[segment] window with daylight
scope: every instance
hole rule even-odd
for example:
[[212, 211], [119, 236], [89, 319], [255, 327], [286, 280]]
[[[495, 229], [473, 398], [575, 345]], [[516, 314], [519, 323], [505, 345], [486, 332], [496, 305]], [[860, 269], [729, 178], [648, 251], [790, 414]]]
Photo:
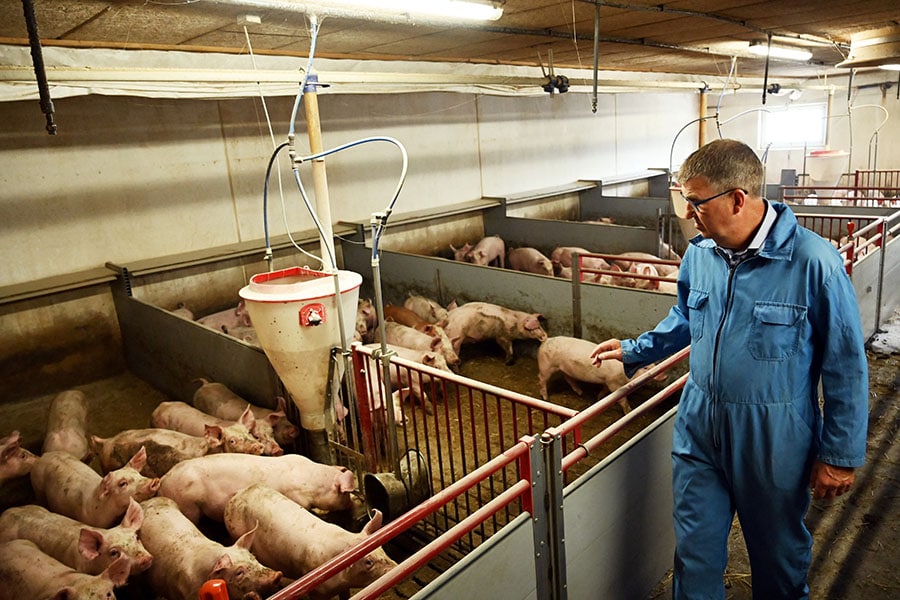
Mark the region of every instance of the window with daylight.
[[814, 104], [790, 104], [782, 108], [769, 107], [769, 112], [760, 111], [760, 138], [762, 147], [774, 149], [806, 148], [810, 150], [823, 148], [825, 144], [827, 117], [826, 103]]

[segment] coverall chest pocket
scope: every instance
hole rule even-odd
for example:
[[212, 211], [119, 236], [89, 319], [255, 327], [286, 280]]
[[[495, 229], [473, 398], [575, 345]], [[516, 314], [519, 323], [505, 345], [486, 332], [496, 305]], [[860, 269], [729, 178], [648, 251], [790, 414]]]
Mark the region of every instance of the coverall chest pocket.
[[758, 360], [777, 361], [785, 360], [795, 354], [799, 348], [802, 328], [807, 312], [807, 307], [798, 305], [776, 303], [758, 302], [754, 305], [749, 345], [750, 354]]
[[707, 310], [708, 300], [709, 293], [701, 290], [691, 289], [688, 294], [687, 305], [690, 310], [689, 319], [691, 336], [693, 341], [700, 340], [703, 336], [704, 323]]

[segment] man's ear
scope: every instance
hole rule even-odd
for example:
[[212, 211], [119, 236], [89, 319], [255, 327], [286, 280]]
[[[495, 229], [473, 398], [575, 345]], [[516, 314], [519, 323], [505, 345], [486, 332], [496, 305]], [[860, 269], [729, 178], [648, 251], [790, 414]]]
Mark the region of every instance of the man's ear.
[[748, 198], [748, 194], [741, 189], [737, 189], [731, 194], [733, 201], [733, 211], [736, 213], [745, 207]]

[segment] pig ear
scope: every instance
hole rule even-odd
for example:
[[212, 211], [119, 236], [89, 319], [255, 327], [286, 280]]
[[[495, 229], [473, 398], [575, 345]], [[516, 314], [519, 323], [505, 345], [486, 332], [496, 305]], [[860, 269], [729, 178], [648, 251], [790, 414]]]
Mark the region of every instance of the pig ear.
[[17, 454], [19, 450], [19, 446], [17, 442], [4, 447], [0, 453], [0, 461], [5, 462], [11, 460], [15, 454]]
[[251, 547], [259, 524], [258, 519], [253, 528], [249, 530], [238, 538], [235, 543], [234, 546], [238, 548], [244, 549], [249, 551]]
[[344, 493], [348, 493], [356, 490], [356, 485], [355, 478], [352, 471], [345, 469], [336, 475], [334, 483], [338, 491]]
[[269, 423], [274, 425], [279, 419], [286, 416], [285, 411], [274, 411], [276, 412], [269, 413], [266, 417], [266, 419]]
[[433, 337], [430, 346], [432, 351], [433, 351], [437, 352], [439, 349], [442, 343], [441, 339], [438, 337]]
[[120, 587], [126, 583], [130, 573], [131, 563], [131, 559], [126, 556], [120, 556], [101, 573], [101, 577], [108, 579], [113, 583], [115, 587]]
[[222, 427], [218, 425], [213, 425], [205, 424], [205, 430], [204, 437], [211, 448], [218, 448], [224, 443], [224, 431]]
[[431, 353], [424, 353], [422, 359], [422, 363], [429, 366], [434, 366], [436, 360], [436, 356]]
[[128, 508], [121, 522], [121, 524], [124, 528], [137, 531], [142, 525], [144, 517], [144, 513], [140, 504], [132, 497], [130, 499]]
[[382, 526], [383, 516], [381, 512], [377, 509], [373, 509], [374, 514], [372, 518], [363, 528], [362, 533], [367, 536], [372, 534], [376, 531]]
[[113, 475], [111, 471], [105, 475], [101, 480], [99, 488], [100, 492], [99, 493], [100, 498], [104, 498], [108, 496], [111, 492], [113, 487]]
[[77, 549], [80, 554], [85, 558], [89, 560], [93, 560], [99, 556], [99, 551], [103, 543], [103, 537], [100, 532], [86, 528], [81, 528], [79, 534]]
[[458, 306], [457, 302], [454, 298], [447, 306], [446, 309], [449, 311], [456, 309]]
[[231, 567], [233, 563], [229, 555], [228, 554], [224, 554], [218, 558], [214, 564], [207, 579], [213, 579], [218, 578], [217, 575], [223, 571]]
[[238, 421], [240, 423], [247, 427], [248, 430], [253, 430], [256, 424], [256, 420], [254, 415], [251, 409], [251, 405], [249, 403], [247, 407], [243, 412], [240, 417]]
[[146, 464], [147, 460], [147, 454], [145, 446], [141, 446], [140, 450], [130, 459], [127, 465], [128, 466], [140, 472]]

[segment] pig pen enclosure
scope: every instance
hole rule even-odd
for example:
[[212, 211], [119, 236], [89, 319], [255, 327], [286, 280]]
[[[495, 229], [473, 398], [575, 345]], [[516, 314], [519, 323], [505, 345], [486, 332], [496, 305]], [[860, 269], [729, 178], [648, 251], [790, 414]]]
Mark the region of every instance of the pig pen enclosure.
[[[365, 543], [272, 597], [289, 599], [382, 543], [400, 565], [398, 572], [353, 596], [394, 598], [461, 597], [550, 597], [551, 589], [566, 589], [574, 597], [645, 597], [669, 566], [672, 546], [667, 448], [686, 354], [675, 356], [667, 383], [624, 388], [636, 409], [623, 420], [614, 395], [594, 404], [599, 389], [588, 386], [584, 398], [571, 393], [561, 379], [551, 383], [549, 403], [539, 400], [534, 341], [515, 344], [516, 363], [506, 366], [501, 350], [490, 342], [463, 347], [460, 374], [452, 374], [394, 358], [390, 368], [405, 370], [407, 380], [419, 379], [432, 400], [402, 405], [407, 423], [397, 426], [393, 449], [386, 412], [369, 412], [365, 399], [378, 372], [370, 352], [356, 347], [351, 353], [360, 420], [335, 423], [329, 450], [356, 468], [360, 484], [392, 521]], [[444, 217], [402, 220], [397, 227], [404, 235], [384, 238], [396, 251], [381, 252], [380, 276], [385, 302], [400, 304], [411, 290], [446, 303], [480, 300], [544, 314], [548, 335], [574, 335], [594, 340], [632, 336], [655, 325], [672, 304], [672, 296], [656, 292], [572, 282], [551, 277], [456, 262], [435, 255], [465, 236], [497, 234], [515, 243], [548, 248], [559, 241], [607, 252], [634, 250], [657, 252], [658, 228], [614, 225], [574, 222], [558, 211], [563, 202], [551, 195], [515, 198], [513, 202], [479, 202], [480, 208]], [[101, 436], [144, 425], [157, 403], [174, 399], [189, 400], [200, 376], [222, 382], [253, 402], [265, 405], [284, 390], [262, 351], [249, 343], [200, 326], [170, 312], [186, 300], [201, 314], [229, 306], [250, 275], [268, 269], [252, 252], [231, 252], [201, 260], [115, 267], [116, 279], [111, 285], [129, 372], [84, 386], [94, 412], [110, 416], [93, 429]], [[366, 275], [372, 266], [363, 228], [340, 230], [344, 268]], [[26, 439], [40, 439], [47, 396], [20, 403], [5, 422], [21, 423]], [[858, 287], [864, 312], [871, 309], [877, 262], [884, 248], [856, 264], [856, 279], [874, 277]], [[27, 481], [16, 490], [4, 490], [4, 502], [28, 501]], [[294, 264], [295, 257], [280, 251], [275, 266]], [[120, 596], [143, 598], [141, 590], [129, 585]], [[373, 279], [366, 277], [362, 295], [373, 295]], [[400, 238], [414, 241], [409, 252], [401, 250]], [[900, 261], [887, 257], [888, 273]], [[292, 450], [307, 453], [312, 449], [302, 444]], [[575, 323], [576, 296], [581, 321]], [[897, 302], [881, 294], [882, 303]], [[544, 581], [535, 572], [551, 574]]]

